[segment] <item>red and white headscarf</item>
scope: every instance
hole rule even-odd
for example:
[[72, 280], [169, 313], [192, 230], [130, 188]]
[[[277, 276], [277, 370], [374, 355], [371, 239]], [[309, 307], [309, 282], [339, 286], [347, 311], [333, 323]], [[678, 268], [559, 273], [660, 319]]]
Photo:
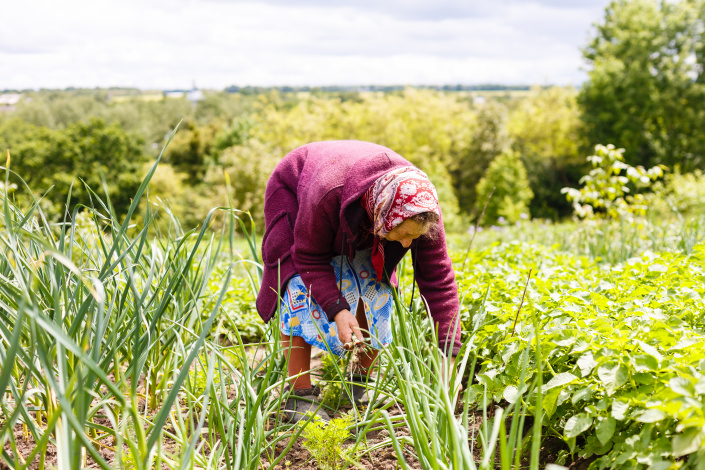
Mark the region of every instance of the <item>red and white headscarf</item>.
[[374, 243], [372, 253], [372, 261], [377, 275], [377, 279], [381, 281], [384, 267], [384, 244], [380, 242], [390, 231], [407, 219], [419, 213], [432, 212], [440, 216], [438, 197], [434, 186], [423, 171], [413, 167], [403, 167], [391, 171], [378, 178], [362, 197], [362, 204], [366, 209], [373, 225]]

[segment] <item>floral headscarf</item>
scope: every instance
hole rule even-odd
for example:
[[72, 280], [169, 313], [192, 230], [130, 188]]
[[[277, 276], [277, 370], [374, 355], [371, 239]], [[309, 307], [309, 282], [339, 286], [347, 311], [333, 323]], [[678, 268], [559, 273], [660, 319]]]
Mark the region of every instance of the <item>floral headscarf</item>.
[[415, 167], [403, 167], [391, 171], [378, 178], [362, 197], [362, 204], [365, 208], [373, 226], [374, 242], [372, 253], [372, 260], [378, 280], [382, 279], [384, 264], [384, 244], [380, 242], [388, 233], [405, 220], [420, 213], [433, 212], [440, 216], [438, 198], [435, 188], [425, 173]]

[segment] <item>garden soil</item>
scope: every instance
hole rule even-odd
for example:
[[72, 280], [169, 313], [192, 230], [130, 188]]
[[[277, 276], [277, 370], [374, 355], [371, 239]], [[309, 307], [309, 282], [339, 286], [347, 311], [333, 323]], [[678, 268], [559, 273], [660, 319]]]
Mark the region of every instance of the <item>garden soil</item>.
[[[302, 445], [300, 438], [278, 465], [270, 467], [262, 460], [262, 468], [269, 470], [285, 470], [289, 469], [312, 470], [320, 469], [309, 453]], [[399, 466], [393, 447], [389, 446], [375, 451], [361, 458], [358, 467], [367, 470], [397, 470]], [[554, 462], [558, 452], [567, 448], [561, 439], [547, 439], [541, 450], [541, 469], [548, 463]], [[17, 451], [25, 460], [35, 447], [35, 443], [31, 436], [25, 437], [21, 425], [16, 425], [15, 432]], [[414, 456], [411, 448], [405, 445], [404, 452], [404, 458], [411, 469], [422, 469], [421, 465]], [[579, 459], [565, 464], [571, 470], [586, 470], [595, 457], [588, 459]], [[49, 444], [45, 462], [46, 468], [55, 468], [58, 462], [55, 448]], [[373, 446], [387, 439], [388, 435], [386, 431], [368, 433], [368, 445]], [[106, 447], [99, 450], [102, 457], [114, 468], [118, 468], [114, 452]], [[40, 467], [38, 457], [28, 466], [28, 470], [36, 470]], [[87, 460], [87, 468], [100, 468], [89, 456]], [[275, 457], [279, 456], [286, 446], [287, 442], [282, 442], [281, 446], [276, 449]], [[475, 459], [478, 463], [480, 459], [480, 450], [475, 448], [474, 453]], [[0, 462], [0, 470], [8, 470], [12, 468]], [[12, 456], [12, 450], [8, 442], [5, 446], [5, 450]], [[403, 430], [397, 430], [397, 435], [409, 435]], [[478, 420], [473, 428], [477, 430], [482, 422]], [[166, 447], [170, 447], [170, 442], [165, 442]], [[469, 444], [472, 437], [469, 435]]]

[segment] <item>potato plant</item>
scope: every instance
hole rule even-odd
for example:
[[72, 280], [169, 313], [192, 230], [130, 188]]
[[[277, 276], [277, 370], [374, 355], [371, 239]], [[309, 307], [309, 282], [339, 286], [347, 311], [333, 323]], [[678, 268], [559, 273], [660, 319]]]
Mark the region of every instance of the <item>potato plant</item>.
[[[593, 468], [701, 468], [705, 463], [705, 358], [705, 318], [705, 245], [696, 246], [691, 255], [649, 252], [616, 265], [607, 265], [536, 245], [518, 244], [497, 245], [473, 254], [475, 263], [459, 276], [462, 289], [466, 291], [463, 315], [465, 331], [472, 331], [474, 325], [479, 325], [476, 356], [481, 365], [473, 391], [479, 397], [486, 388], [497, 402], [533, 401], [530, 391], [517, 388], [520, 356], [538, 332], [529, 319], [533, 313], [539, 317], [542, 359], [545, 364], [542, 390], [545, 434], [562, 438], [573, 454], [585, 458], [599, 456], [593, 464]], [[516, 305], [530, 267], [534, 273], [529, 285], [525, 307], [518, 315], [515, 334], [511, 334], [516, 315]], [[536, 374], [533, 362], [530, 374]]]

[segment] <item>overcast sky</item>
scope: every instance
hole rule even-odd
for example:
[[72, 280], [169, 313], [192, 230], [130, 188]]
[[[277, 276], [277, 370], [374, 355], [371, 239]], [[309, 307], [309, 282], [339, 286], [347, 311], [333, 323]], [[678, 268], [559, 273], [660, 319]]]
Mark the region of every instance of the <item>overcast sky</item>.
[[130, 86], [142, 88], [189, 88], [194, 81], [199, 87], [220, 89], [227, 86], [410, 84], [579, 84], [586, 78], [580, 48], [586, 44], [595, 22], [600, 20], [608, 0], [354, 0], [269, 0], [255, 1], [221, 0], [3, 0], [0, 10], [0, 89]]

